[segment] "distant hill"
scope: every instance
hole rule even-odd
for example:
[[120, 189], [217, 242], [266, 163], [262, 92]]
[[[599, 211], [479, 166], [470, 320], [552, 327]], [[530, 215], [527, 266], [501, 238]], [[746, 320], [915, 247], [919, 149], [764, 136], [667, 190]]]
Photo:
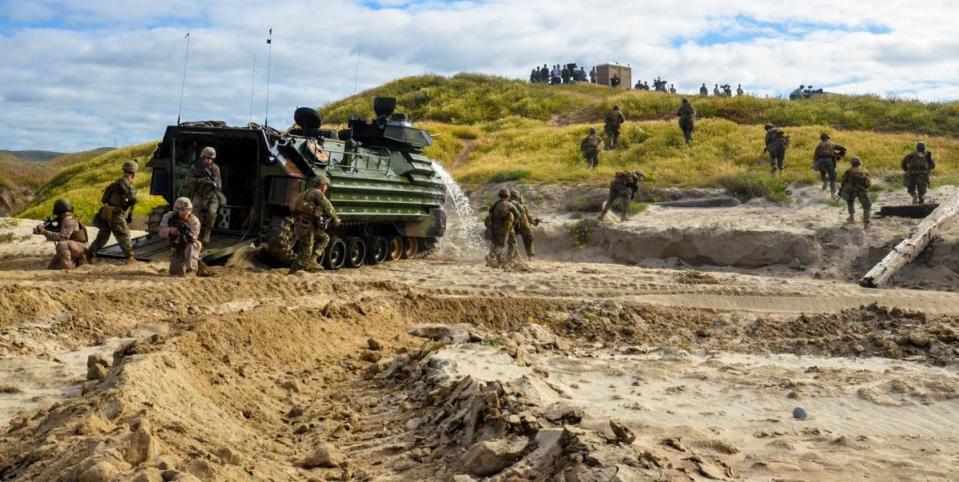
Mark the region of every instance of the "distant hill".
[[49, 160], [64, 154], [59, 152], [35, 150], [0, 150], [0, 154], [6, 154], [30, 162], [41, 162]]
[[41, 160], [29, 160], [17, 154], [30, 153], [27, 157], [37, 153], [52, 154], [48, 151], [0, 151], [0, 217], [19, 211], [31, 202], [35, 194], [61, 171], [75, 164], [86, 161], [114, 149], [110, 148], [100, 148], [95, 150], [66, 154], [61, 154]]

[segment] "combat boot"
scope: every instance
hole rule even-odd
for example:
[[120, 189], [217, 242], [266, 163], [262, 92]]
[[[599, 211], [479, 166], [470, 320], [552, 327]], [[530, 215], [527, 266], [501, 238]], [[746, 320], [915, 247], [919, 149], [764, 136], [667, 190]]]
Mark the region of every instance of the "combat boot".
[[836, 197], [836, 190], [835, 185], [831, 185], [830, 188], [830, 198], [835, 199]]
[[864, 229], [868, 229], [870, 225], [870, 217], [868, 213], [865, 213], [863, 217], [863, 221]]
[[917, 194], [913, 193], [910, 193], [912, 198], [912, 204], [918, 204], [918, 198]]
[[917, 204], [922, 205], [925, 203], [924, 199], [925, 198], [920, 196], [919, 198], [918, 196], [918, 200]]
[[855, 222], [854, 215], [852, 214], [850, 214], [847, 219], [847, 223], [850, 224], [854, 224]]
[[133, 257], [128, 257], [130, 258], [125, 258], [124, 263], [126, 265], [132, 265], [137, 264], [137, 260]]
[[826, 191], [827, 187], [827, 182], [823, 181], [821, 187], [821, 191]]

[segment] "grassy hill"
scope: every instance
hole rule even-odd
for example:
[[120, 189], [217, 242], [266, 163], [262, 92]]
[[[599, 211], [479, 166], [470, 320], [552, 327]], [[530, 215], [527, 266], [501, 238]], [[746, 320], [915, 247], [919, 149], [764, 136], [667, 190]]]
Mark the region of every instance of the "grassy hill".
[[[61, 197], [68, 199], [73, 203], [75, 213], [84, 221], [91, 219], [100, 206], [100, 199], [102, 191], [108, 184], [121, 176], [122, 163], [129, 159], [137, 160], [143, 167], [150, 158], [156, 146], [156, 141], [143, 144], [126, 147], [98, 154], [74, 163], [60, 172], [46, 183], [37, 193], [30, 205], [17, 216], [28, 218], [41, 218], [50, 215], [54, 201]], [[148, 214], [152, 208], [165, 203], [162, 198], [148, 195], [149, 187], [149, 168], [142, 168], [136, 179], [135, 184], [139, 190], [139, 202], [135, 210], [137, 214]]]
[[0, 155], [12, 156], [25, 161], [36, 162], [43, 162], [63, 155], [63, 153], [55, 152], [51, 151], [31, 150], [9, 151], [11, 150], [0, 150]]
[[[351, 114], [372, 116], [372, 97], [387, 94], [398, 98], [398, 111], [409, 113], [417, 124], [436, 136], [428, 154], [443, 164], [460, 182], [473, 189], [485, 183], [514, 180], [527, 183], [554, 182], [593, 186], [605, 185], [616, 170], [643, 169], [652, 184], [661, 187], [721, 187], [733, 182], [770, 183], [761, 127], [767, 121], [785, 127], [792, 141], [786, 157], [787, 171], [775, 184], [817, 182], [818, 174], [811, 170], [811, 157], [820, 133], [825, 131], [863, 160], [867, 168], [891, 187], [899, 186], [899, 163], [919, 139], [928, 143], [939, 165], [932, 183], [959, 183], [959, 103], [928, 103], [864, 96], [841, 96], [795, 102], [746, 96], [730, 98], [690, 96], [699, 114], [694, 144], [686, 147], [674, 116], [682, 96], [658, 93], [616, 90], [596, 85], [549, 86], [474, 74], [460, 74], [450, 78], [428, 75], [403, 78], [321, 108], [328, 124], [345, 124]], [[121, 162], [132, 157], [145, 164], [155, 146], [154, 142], [62, 162], [69, 165], [40, 188], [35, 200], [19, 215], [27, 217], [47, 216], [56, 197], [69, 197], [84, 220], [90, 218], [98, 207], [101, 189], [119, 175]], [[580, 159], [578, 145], [590, 126], [601, 129], [604, 113], [614, 104], [620, 105], [629, 120], [624, 126], [619, 149], [601, 154], [600, 168], [588, 171]], [[136, 211], [142, 215], [163, 201], [146, 195], [150, 172], [144, 168], [136, 181], [143, 195]], [[32, 175], [20, 163], [11, 175], [0, 161], [0, 183], [9, 176], [24, 183]]]
[[[916, 101], [887, 100], [872, 96], [839, 96], [813, 100], [793, 101], [746, 96], [729, 98], [689, 96], [699, 115], [694, 145], [686, 147], [674, 116], [682, 96], [651, 92], [614, 90], [600, 85], [547, 86], [473, 74], [462, 74], [447, 78], [431, 75], [403, 78], [321, 108], [328, 122], [342, 123], [353, 113], [370, 116], [373, 96], [388, 95], [398, 97], [398, 111], [404, 112], [437, 137], [428, 153], [446, 166], [458, 180], [471, 187], [491, 181], [566, 182], [603, 186], [617, 169], [642, 169], [658, 186], [703, 187], [720, 186], [731, 177], [768, 173], [761, 126], [768, 121], [786, 128], [792, 143], [787, 153], [785, 182], [813, 183], [819, 177], [811, 168], [812, 153], [821, 132], [829, 132], [834, 140], [849, 147], [850, 156], [858, 155], [872, 173], [889, 178], [891, 184], [898, 182], [899, 163], [919, 139], [927, 141], [939, 165], [934, 182], [959, 183], [959, 103], [924, 103]], [[620, 105], [629, 120], [623, 128], [620, 149], [602, 153], [599, 169], [588, 171], [580, 160], [578, 145], [591, 126], [602, 130], [602, 118], [613, 105]]]

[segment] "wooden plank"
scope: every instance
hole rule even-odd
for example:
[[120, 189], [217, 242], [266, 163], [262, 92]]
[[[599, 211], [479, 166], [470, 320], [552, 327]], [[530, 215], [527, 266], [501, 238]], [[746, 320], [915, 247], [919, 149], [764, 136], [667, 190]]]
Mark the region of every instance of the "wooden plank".
[[948, 224], [955, 219], [959, 211], [959, 194], [938, 207], [917, 226], [913, 229], [909, 236], [898, 245], [881, 261], [870, 270], [860, 281], [861, 286], [873, 288], [881, 288], [886, 286], [896, 273], [913, 261]]

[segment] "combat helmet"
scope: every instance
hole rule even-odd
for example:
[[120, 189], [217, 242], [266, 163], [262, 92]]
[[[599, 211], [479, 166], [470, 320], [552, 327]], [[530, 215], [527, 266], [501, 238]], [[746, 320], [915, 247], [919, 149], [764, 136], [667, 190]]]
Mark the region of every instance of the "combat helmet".
[[821, 141], [825, 141], [830, 139], [830, 136], [826, 133], [822, 133], [820, 136]]
[[316, 180], [316, 184], [318, 187], [324, 185], [329, 186], [330, 182], [329, 178], [326, 176], [321, 176]]
[[510, 195], [509, 190], [505, 189], [501, 189], [498, 193], [498, 197], [504, 199], [509, 198]]
[[764, 127], [765, 130], [769, 130], [775, 127], [772, 123], [766, 123]]
[[590, 127], [589, 130], [589, 134], [596, 134], [597, 132], [595, 127]]
[[519, 200], [523, 199], [519, 191], [515, 190], [510, 190], [509, 195], [510, 193], [510, 198], [518, 200]]
[[860, 166], [861, 164], [861, 159], [858, 157], [853, 156], [850, 160], [851, 165], [855, 167]]
[[193, 206], [190, 198], [184, 197], [180, 197], [175, 200], [172, 208], [176, 211], [183, 209], [187, 209], [192, 210]]
[[55, 200], [53, 207], [53, 216], [59, 216], [65, 212], [69, 212], [73, 210], [72, 205], [68, 200], [62, 198]]
[[214, 159], [215, 159], [217, 154], [216, 153], [215, 149], [213, 147], [207, 146], [202, 149], [200, 156], [201, 159], [204, 158], [208, 157]]
[[926, 148], [926, 144], [923, 142], [918, 142], [916, 145], [916, 150], [920, 152], [925, 152]]
[[136, 173], [138, 170], [138, 163], [134, 160], [128, 160], [123, 163], [122, 168], [123, 173]]

